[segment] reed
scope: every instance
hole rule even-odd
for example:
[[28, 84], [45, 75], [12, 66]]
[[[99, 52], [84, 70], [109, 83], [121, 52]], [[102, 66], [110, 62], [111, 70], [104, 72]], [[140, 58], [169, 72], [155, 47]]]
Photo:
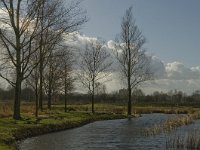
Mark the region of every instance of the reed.
[[184, 137], [179, 135], [174, 135], [176, 136], [167, 138], [166, 143], [166, 149], [175, 150], [183, 150], [185, 146], [185, 142], [184, 144], [185, 140], [185, 138]]
[[200, 135], [198, 131], [194, 130], [190, 132], [186, 135], [175, 135], [167, 138], [166, 141], [166, 149], [175, 150], [200, 150]]
[[196, 149], [197, 148], [197, 144], [199, 140], [199, 138], [196, 133], [197, 132], [192, 132], [187, 136], [186, 145], [187, 149]]
[[155, 124], [151, 127], [145, 128], [143, 133], [144, 133], [145, 136], [150, 136], [162, 133], [162, 132], [164, 133], [168, 133], [177, 128], [181, 126], [190, 124], [194, 122], [194, 120], [192, 116], [190, 115], [186, 115], [182, 116], [178, 116], [173, 118], [168, 119], [164, 122], [159, 124]]
[[10, 103], [2, 103], [0, 106], [0, 117], [8, 117], [12, 116], [13, 110], [13, 105]]

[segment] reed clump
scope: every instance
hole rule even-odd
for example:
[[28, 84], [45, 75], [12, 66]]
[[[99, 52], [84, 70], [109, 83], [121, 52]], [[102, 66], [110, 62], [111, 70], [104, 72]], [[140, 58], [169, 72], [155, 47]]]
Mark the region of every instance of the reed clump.
[[175, 135], [173, 138], [169, 137], [168, 139], [167, 137], [166, 144], [166, 149], [175, 149], [173, 150], [177, 149], [180, 150], [184, 149], [184, 144], [185, 138], [184, 137], [179, 135]]
[[166, 143], [166, 149], [175, 150], [200, 150], [200, 136], [198, 131], [198, 135], [196, 130], [189, 132], [186, 136], [184, 135], [175, 135], [172, 137], [167, 138]]
[[163, 127], [164, 131], [169, 132], [172, 130], [176, 129], [176, 128], [184, 125], [188, 125], [193, 123], [194, 121], [193, 117], [190, 115], [184, 115], [186, 116], [177, 117], [169, 119], [164, 122]]
[[0, 106], [0, 117], [8, 117], [12, 116], [13, 110], [13, 105], [9, 103], [2, 103]]
[[194, 120], [192, 116], [190, 115], [186, 115], [182, 116], [178, 116], [173, 118], [168, 119], [162, 123], [158, 124], [155, 124], [151, 127], [145, 128], [144, 131], [144, 135], [146, 136], [150, 136], [159, 134], [163, 132], [163, 133], [167, 133], [172, 131], [181, 126], [190, 124], [194, 122]]

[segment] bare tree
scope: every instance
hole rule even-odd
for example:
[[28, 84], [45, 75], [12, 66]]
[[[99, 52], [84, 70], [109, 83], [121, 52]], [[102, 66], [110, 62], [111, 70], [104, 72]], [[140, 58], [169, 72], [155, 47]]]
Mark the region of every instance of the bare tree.
[[[39, 85], [39, 66], [37, 65], [30, 75], [26, 80], [26, 84], [30, 86], [34, 92], [35, 94], [35, 117], [38, 117], [38, 111], [39, 95], [39, 91], [38, 93]], [[39, 57], [39, 56], [38, 52], [35, 52], [33, 56], [35, 56], [31, 59], [30, 63], [35, 64], [37, 61], [38, 63]]]
[[118, 38], [117, 39], [117, 44], [115, 45], [115, 49], [114, 53], [119, 63], [120, 68], [122, 75], [124, 81], [125, 79], [125, 84], [127, 85], [128, 101], [128, 115], [131, 115], [132, 107], [132, 100], [131, 102], [132, 96], [132, 89], [136, 88], [139, 84], [149, 79], [151, 79], [150, 78], [152, 74], [150, 70], [149, 64], [149, 60], [145, 53], [144, 49], [142, 47], [145, 42], [145, 39], [135, 22], [132, 12], [132, 7], [130, 7], [126, 12], [122, 20], [121, 27], [121, 32]]
[[70, 48], [64, 47], [66, 48], [62, 50], [64, 51], [61, 51], [62, 56], [63, 56], [60, 60], [62, 61], [61, 70], [62, 71], [61, 82], [63, 86], [64, 92], [64, 98], [65, 104], [64, 109], [66, 113], [67, 111], [67, 97], [70, 91], [72, 91], [74, 87], [73, 84], [75, 80], [75, 79], [76, 78], [72, 77], [72, 73], [73, 69], [72, 67], [74, 62], [72, 51], [71, 53]]
[[33, 53], [37, 51], [38, 47], [32, 47], [36, 41], [34, 39], [40, 31], [38, 29], [38, 11], [41, 5], [40, 1], [36, 0], [15, 0], [17, 1], [9, 0], [1, 0], [0, 3], [2, 12], [5, 14], [0, 17], [0, 25], [1, 23], [0, 32], [0, 41], [2, 46], [3, 46], [1, 58], [1, 71], [0, 76], [13, 86], [15, 90], [14, 109], [13, 119], [20, 119], [20, 105], [21, 89], [22, 81], [26, 79], [30, 74], [36, 65], [30, 65], [29, 63]]
[[65, 99], [65, 113], [67, 110], [67, 95], [73, 88], [72, 68], [73, 62], [73, 57], [72, 53], [69, 48], [68, 48], [65, 46], [60, 46], [62, 47], [58, 47], [58, 50], [53, 52], [52, 53], [49, 57], [49, 59], [44, 71], [44, 81], [45, 93], [47, 94], [48, 104], [48, 109], [50, 109], [51, 111], [52, 98], [59, 94], [60, 94], [64, 93]]
[[[1, 58], [1, 70], [0, 77], [4, 79], [9, 83], [15, 88], [14, 110], [13, 119], [20, 119], [20, 107], [21, 87], [22, 83], [32, 72], [36, 66], [40, 63], [40, 70], [43, 70], [43, 65], [41, 65], [45, 57], [45, 53], [43, 53], [43, 50], [52, 49], [56, 42], [60, 40], [60, 35], [65, 32], [66, 33], [72, 32], [77, 30], [87, 20], [83, 12], [79, 8], [80, 1], [72, 1], [70, 5], [65, 10], [64, 0], [1, 0], [0, 3], [3, 14], [0, 18], [0, 41], [2, 46], [3, 46]], [[30, 63], [34, 53], [40, 49], [41, 54], [39, 60], [35, 64]], [[43, 83], [41, 79], [39, 83]]]
[[43, 31], [38, 38], [39, 38], [40, 50], [40, 55], [39, 72], [40, 76], [39, 77], [39, 107], [42, 111], [43, 107], [43, 102], [42, 104], [43, 98], [43, 72], [45, 68], [45, 64], [47, 64], [48, 59], [51, 52], [62, 40], [62, 36], [64, 32], [66, 36], [67, 34], [78, 30], [82, 24], [86, 22], [87, 20], [85, 13], [80, 7], [81, 0], [77, 0], [69, 2], [67, 2], [64, 0], [43, 0], [40, 13], [40, 27]]
[[52, 98], [56, 93], [60, 92], [60, 80], [62, 75], [61, 64], [62, 66], [62, 61], [60, 61], [61, 57], [63, 57], [58, 52], [54, 52], [53, 54], [52, 52], [50, 56], [49, 56], [47, 64], [44, 71], [44, 75], [43, 79], [45, 92], [47, 95], [48, 105], [48, 109], [51, 110], [52, 102]]
[[96, 84], [94, 83], [100, 82], [107, 81], [110, 74], [110, 72], [109, 67], [110, 67], [112, 63], [109, 59], [110, 55], [105, 48], [103, 42], [96, 40], [97, 41], [93, 41], [86, 45], [85, 49], [82, 51], [80, 51], [80, 55], [81, 59], [79, 66], [80, 66], [80, 71], [78, 74], [78, 78], [83, 85], [83, 86], [87, 88], [90, 95], [91, 95], [92, 109], [92, 113], [96, 112], [94, 110], [95, 89], [98, 88], [95, 86], [100, 84]]

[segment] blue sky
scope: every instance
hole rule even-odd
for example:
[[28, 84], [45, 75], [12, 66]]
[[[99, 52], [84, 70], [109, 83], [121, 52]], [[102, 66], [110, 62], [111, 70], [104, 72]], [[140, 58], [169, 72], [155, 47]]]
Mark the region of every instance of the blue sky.
[[[152, 55], [151, 64], [151, 68], [156, 75], [153, 81], [148, 81], [140, 87], [147, 93], [151, 93], [155, 91], [162, 91], [166, 92], [173, 89], [181, 90], [188, 93], [192, 93], [196, 90], [200, 90], [200, 0], [83, 0], [81, 7], [87, 10], [87, 14], [90, 20], [80, 30], [81, 34], [77, 34], [77, 41], [73, 41], [71, 45], [79, 48], [83, 48], [89, 42], [96, 40], [97, 37], [101, 38], [107, 41], [105, 45], [109, 51], [113, 49], [112, 43], [118, 33], [120, 33], [120, 28], [121, 20], [126, 10], [131, 6], [133, 6], [133, 12], [137, 24], [142, 31], [148, 42], [144, 45], [148, 54]], [[124, 87], [120, 80], [118, 70], [112, 72], [112, 81], [105, 83], [109, 92], [116, 91]], [[1, 15], [6, 12], [0, 11]], [[70, 42], [67, 39], [66, 43], [70, 44]]]
[[82, 7], [87, 10], [88, 17], [90, 18], [89, 22], [85, 24], [81, 30], [81, 33], [87, 36], [98, 37], [102, 38], [106, 40], [114, 40], [116, 35], [116, 34], [120, 32], [120, 27], [121, 19], [124, 14], [125, 10], [132, 5], [133, 7], [133, 11], [137, 24], [142, 31], [144, 35], [147, 39], [147, 43], [145, 45], [147, 52], [158, 57], [160, 59], [166, 63], [177, 61], [183, 63], [185, 66], [190, 67], [199, 66], [200, 64], [200, 0], [84, 0], [82, 3]]
[[[152, 61], [156, 68], [160, 68], [156, 72], [162, 75], [151, 82], [147, 83], [143, 88], [145, 92], [150, 93], [157, 90], [166, 92], [175, 89], [190, 93], [200, 89], [200, 0], [83, 0], [82, 7], [87, 10], [87, 13], [90, 20], [85, 24], [81, 30], [81, 33], [88, 37], [99, 37], [108, 41], [110, 40], [114, 40], [117, 34], [120, 33], [120, 28], [121, 20], [127, 8], [133, 5], [133, 11], [136, 23], [142, 31], [144, 36], [147, 38], [147, 43], [144, 45], [148, 54], [155, 56]], [[113, 77], [113, 81], [107, 85], [109, 90], [115, 88], [113, 87], [122, 88], [120, 82], [117, 85], [118, 77]]]

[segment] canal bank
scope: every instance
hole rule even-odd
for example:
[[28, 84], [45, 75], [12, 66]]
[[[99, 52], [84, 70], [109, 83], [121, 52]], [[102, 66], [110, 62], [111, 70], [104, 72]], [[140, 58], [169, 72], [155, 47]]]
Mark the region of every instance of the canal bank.
[[[138, 150], [151, 149], [155, 150], [166, 149], [176, 149], [182, 141], [181, 145], [187, 149], [200, 149], [198, 144], [200, 139], [199, 132], [199, 120], [197, 120], [193, 123], [189, 124], [182, 123], [178, 125], [178, 127], [171, 130], [171, 132], [166, 129], [166, 123], [172, 122], [176, 124], [179, 123], [176, 120], [183, 118], [187, 118], [189, 115], [177, 114], [157, 114], [143, 114], [142, 117], [138, 117], [133, 119], [124, 119], [110, 120], [96, 121], [78, 128], [37, 136], [23, 140], [19, 144], [19, 150], [70, 150], [125, 150]], [[153, 135], [145, 135], [145, 129], [155, 127], [155, 124], [157, 128], [160, 124], [163, 127], [161, 132], [157, 133]], [[192, 140], [195, 136], [196, 139], [194, 145], [189, 145], [188, 141]], [[181, 141], [178, 140], [181, 139]]]
[[40, 116], [42, 117], [36, 119], [34, 118], [25, 117], [21, 120], [16, 121], [11, 118], [0, 118], [0, 149], [3, 150], [16, 150], [17, 148], [17, 141], [22, 140], [27, 138], [44, 134], [54, 132], [60, 131], [77, 127], [82, 126], [84, 125], [95, 121], [104, 120], [122, 119], [128, 117], [125, 115], [116, 114], [108, 113], [99, 113], [93, 114], [89, 113], [77, 112], [68, 112], [70, 113], [65, 113], [49, 114], [49, 116]]

